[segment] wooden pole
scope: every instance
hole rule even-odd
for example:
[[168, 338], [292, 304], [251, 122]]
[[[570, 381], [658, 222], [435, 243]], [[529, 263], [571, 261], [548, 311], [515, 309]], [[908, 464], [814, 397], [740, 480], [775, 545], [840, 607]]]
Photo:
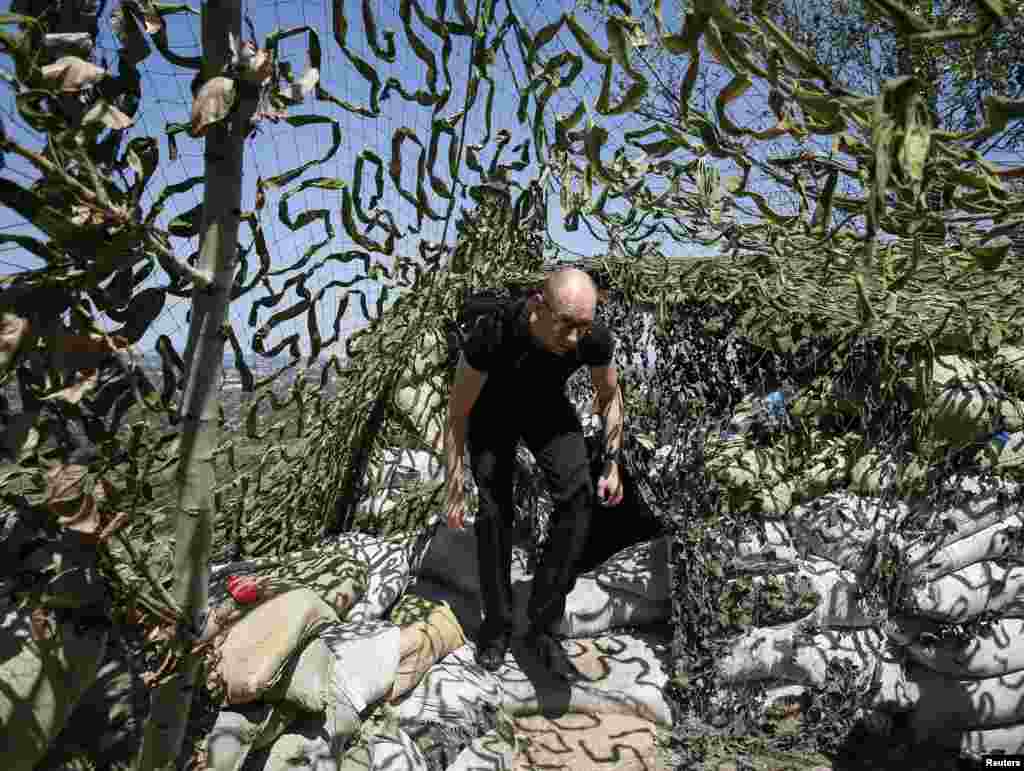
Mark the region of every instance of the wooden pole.
[[[241, 202], [244, 143], [259, 95], [246, 91], [243, 81], [237, 81], [239, 101], [233, 114], [226, 121], [210, 126], [205, 139], [205, 162], [206, 178], [200, 248], [200, 269], [214, 278], [211, 287], [194, 289], [188, 342], [186, 349], [187, 379], [182, 402], [183, 424], [178, 476], [178, 518], [175, 544], [173, 596], [184, 619], [175, 632], [176, 671], [152, 691], [150, 712], [137, 762], [137, 769], [176, 769], [202, 658], [191, 651], [202, 630], [200, 624], [208, 603], [209, 564], [212, 537], [214, 472], [212, 455], [218, 440], [218, 385], [221, 374], [229, 301], [238, 256], [237, 241]], [[203, 80], [221, 74], [231, 59], [231, 38], [241, 47], [242, 6], [240, 0], [209, 0], [202, 7]]]

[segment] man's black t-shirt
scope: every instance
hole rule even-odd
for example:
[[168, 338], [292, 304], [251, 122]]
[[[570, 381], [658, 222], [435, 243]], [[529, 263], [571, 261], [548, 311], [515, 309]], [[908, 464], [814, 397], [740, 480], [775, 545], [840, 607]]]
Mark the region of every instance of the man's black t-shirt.
[[588, 334], [582, 337], [574, 350], [562, 355], [552, 353], [544, 349], [529, 333], [526, 300], [518, 300], [507, 313], [480, 320], [466, 340], [463, 348], [466, 359], [470, 366], [489, 375], [485, 388], [489, 390], [511, 386], [527, 386], [532, 398], [538, 391], [563, 393], [567, 380], [580, 366], [599, 367], [607, 366], [613, 361], [614, 341], [610, 330], [603, 323], [595, 322]]

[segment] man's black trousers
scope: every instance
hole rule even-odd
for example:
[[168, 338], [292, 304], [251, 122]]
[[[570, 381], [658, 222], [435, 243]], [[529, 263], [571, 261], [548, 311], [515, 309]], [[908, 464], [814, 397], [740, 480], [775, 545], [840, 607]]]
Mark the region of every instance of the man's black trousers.
[[547, 399], [524, 399], [521, 394], [513, 399], [481, 399], [471, 413], [468, 432], [471, 470], [479, 491], [479, 507], [476, 519], [477, 549], [485, 616], [481, 637], [485, 639], [514, 630], [514, 605], [510, 576], [513, 523], [515, 515], [513, 496], [513, 474], [517, 441], [523, 439], [540, 466], [555, 506], [546, 547], [537, 564], [527, 611], [532, 629], [547, 632], [564, 614], [567, 595], [575, 583], [575, 567], [587, 543], [593, 507], [594, 491], [584, 436], [574, 407], [563, 394]]

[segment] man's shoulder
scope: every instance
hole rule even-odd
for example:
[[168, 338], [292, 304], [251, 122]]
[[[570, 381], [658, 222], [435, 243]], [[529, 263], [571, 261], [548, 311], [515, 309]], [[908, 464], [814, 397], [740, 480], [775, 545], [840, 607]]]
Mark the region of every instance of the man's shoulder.
[[610, 328], [604, 323], [596, 320], [588, 335], [581, 341], [580, 350], [582, 363], [592, 366], [607, 366], [611, 364], [614, 351], [614, 336]]
[[[479, 369], [491, 369], [514, 355], [514, 350], [522, 336], [521, 312], [525, 304], [523, 300], [511, 299], [501, 299], [490, 296], [479, 304], [473, 317], [470, 321], [464, 346], [468, 362]], [[483, 307], [489, 301], [490, 307]]]

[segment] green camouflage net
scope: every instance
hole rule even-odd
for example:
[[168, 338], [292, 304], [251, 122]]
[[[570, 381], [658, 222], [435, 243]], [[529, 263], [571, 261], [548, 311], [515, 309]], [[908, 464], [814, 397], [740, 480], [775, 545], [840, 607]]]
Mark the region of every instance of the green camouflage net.
[[[780, 469], [733, 487], [713, 480], [712, 430], [742, 408], [746, 395], [788, 385], [814, 404], [862, 403], [834, 383], [875, 390], [876, 406], [903, 386], [924, 404], [942, 355], [983, 361], [994, 383], [1016, 389], [1015, 348], [1022, 338], [1022, 169], [995, 166], [970, 147], [1024, 116], [1024, 103], [989, 97], [985, 125], [966, 135], [934, 129], [919, 81], [912, 74], [887, 82], [879, 95], [849, 93], [771, 20], [764, 2], [741, 14], [724, 0], [693, 0], [678, 27], [655, 5], [657, 43], [688, 64], [676, 122], [644, 125], [632, 114], [657, 77], [643, 64], [648, 32], [625, 0], [608, 3], [603, 30], [569, 12], [533, 31], [511, 1], [441, 4], [438, 18], [414, 0], [400, 2], [401, 31], [380, 30], [370, 3], [333, 2], [333, 30], [295, 27], [240, 47], [230, 72], [203, 72], [200, 59], [173, 52], [166, 34], [169, 17], [197, 13], [186, 6], [125, 0], [103, 19], [82, 2], [81, 28], [65, 29], [59, 16], [4, 16], [0, 44], [10, 62], [17, 114], [46, 140], [33, 149], [4, 133], [0, 150], [33, 166], [34, 180], [0, 177], [0, 202], [38, 227], [38, 235], [0, 235], [44, 264], [4, 278], [0, 306], [0, 378], [5, 385], [3, 495], [11, 507], [44, 509], [70, 522], [47, 477], [55, 467], [86, 467], [78, 523], [100, 539], [120, 610], [174, 618], [169, 592], [179, 431], [176, 412], [188, 374], [185, 355], [164, 335], [154, 345], [163, 367], [158, 384], [145, 377], [136, 345], [167, 303], [209, 283], [177, 245], [200, 232], [201, 206], [177, 211], [176, 199], [204, 183], [196, 176], [143, 199], [165, 152], [174, 160], [182, 133], [198, 138], [214, 123], [230, 120], [238, 83], [256, 83], [262, 91], [257, 119], [331, 128], [332, 141], [323, 158], [259, 179], [252, 209], [245, 212], [232, 302], [250, 301], [251, 352], [237, 324], [223, 329], [247, 400], [238, 430], [222, 432], [216, 451], [214, 559], [284, 554], [346, 529], [391, 532], [420, 528], [441, 506], [439, 483], [410, 488], [387, 514], [360, 508], [386, 472], [388, 447], [436, 450], [451, 373], [445, 333], [467, 291], [484, 287], [534, 285], [555, 263], [548, 219], [555, 190], [567, 230], [583, 225], [608, 247], [581, 262], [610, 294], [605, 312], [620, 336], [622, 363], [644, 355], [643, 334], [660, 358], [652, 376], [624, 375], [635, 470], [651, 465], [656, 445], [684, 444], [691, 481], [678, 490], [651, 482], [646, 493], [679, 542], [677, 657], [685, 674], [714, 656], [709, 640], [751, 620], [717, 619], [715, 567], [697, 558], [717, 524], [686, 536], [688, 524], [715, 511], [770, 512], [780, 478], [815, 478], [814, 457], [828, 445], [818, 433], [792, 444]], [[966, 442], [960, 432], [933, 432], [940, 415], [920, 409], [885, 449], [916, 474], [875, 475], [871, 492], [898, 494], [948, 471]], [[169, 123], [166, 136], [119, 140], [140, 106], [139, 66], [159, 54], [169, 65], [197, 72], [191, 118]], [[399, 101], [431, 112], [428, 135], [403, 126], [392, 133], [390, 158], [357, 148], [351, 180], [315, 175], [343, 146], [337, 110], [375, 119]], [[942, 28], [894, 0], [868, 2], [916, 47], [984, 35], [1007, 18], [1008, 2], [978, 1], [978, 23]], [[740, 362], [720, 366], [720, 390], [700, 389], [697, 354], [675, 349], [686, 334], [741, 341]], [[328, 92], [318, 77], [325, 45], [339, 46], [350, 75], [366, 83], [368, 99]], [[318, 226], [325, 236], [289, 264], [269, 248], [264, 229], [274, 216], [290, 232]], [[860, 459], [882, 458], [873, 429], [846, 405], [844, 481]], [[94, 64], [74, 33], [95, 33], [96, 24], [111, 24], [121, 48], [117, 75]], [[699, 70], [708, 57], [733, 74], [707, 114], [690, 104]], [[767, 95], [774, 124], [739, 126], [729, 106], [753, 92]], [[391, 62], [398, 48], [413, 51], [425, 74], [420, 84], [380, 76], [376, 62]], [[305, 42], [308, 67], [302, 75], [275, 63], [283, 41]], [[517, 115], [495, 110], [496, 82], [518, 84]], [[271, 360], [285, 351], [292, 361], [266, 377], [250, 370], [251, 353]], [[388, 190], [417, 212], [408, 223], [379, 205]], [[395, 245], [432, 225], [443, 235], [402, 254]], [[353, 278], [322, 283], [322, 273], [338, 263], [358, 267]], [[342, 317], [358, 308], [366, 327], [345, 339]], [[339, 298], [331, 329], [323, 329], [325, 297]], [[323, 208], [301, 208], [309, 190], [332, 202]], [[680, 256], [682, 242], [702, 244], [707, 254]], [[595, 100], [576, 91], [588, 79], [600, 85]], [[297, 114], [296, 106], [313, 98], [316, 114]], [[285, 334], [297, 318], [306, 321], [306, 333]], [[455, 51], [470, 71], [454, 71]]]

